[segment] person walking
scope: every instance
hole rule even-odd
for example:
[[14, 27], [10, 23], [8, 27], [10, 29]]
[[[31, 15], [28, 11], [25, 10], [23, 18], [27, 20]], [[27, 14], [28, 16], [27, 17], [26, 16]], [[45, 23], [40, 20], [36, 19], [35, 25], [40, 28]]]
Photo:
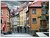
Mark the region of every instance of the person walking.
[[22, 25], [20, 28], [20, 32], [22, 33]]
[[25, 32], [26, 34], [27, 29], [26, 28], [26, 24], [24, 27]]
[[2, 28], [3, 33], [4, 35], [7, 31], [6, 21], [5, 23], [4, 21]]
[[19, 32], [19, 25], [17, 28], [18, 34]]

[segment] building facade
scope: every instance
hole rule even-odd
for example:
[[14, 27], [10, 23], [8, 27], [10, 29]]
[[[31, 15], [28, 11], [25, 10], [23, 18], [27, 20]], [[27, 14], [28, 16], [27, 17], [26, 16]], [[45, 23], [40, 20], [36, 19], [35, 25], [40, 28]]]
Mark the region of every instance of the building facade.
[[36, 2], [36, 4], [33, 4], [28, 7], [29, 13], [29, 23], [31, 30], [39, 30], [40, 26], [40, 19], [37, 17], [41, 16], [41, 9], [42, 11], [41, 6], [41, 2]]
[[1, 3], [1, 27], [2, 29], [1, 30], [5, 32], [8, 32], [9, 30], [10, 25], [8, 24], [10, 24], [9, 21], [9, 9], [6, 3], [2, 2]]
[[[26, 24], [26, 13], [28, 9], [28, 5], [27, 7], [26, 4], [18, 8], [17, 6], [16, 10], [14, 9], [13, 8], [11, 12], [10, 10], [10, 19], [11, 25], [15, 32], [18, 30], [17, 29], [17, 28], [21, 29], [19, 27], [23, 28], [22, 31], [24, 28], [24, 27]], [[15, 30], [16, 28], [16, 31]]]
[[[31, 30], [35, 30], [39, 31], [39, 30], [41, 27], [40, 28], [42, 22], [43, 23], [42, 21], [41, 23], [41, 19], [42, 19], [41, 17], [42, 15], [44, 19], [44, 16], [45, 16], [49, 15], [47, 13], [43, 16], [42, 14], [43, 12], [42, 10], [44, 9], [45, 10], [47, 9], [42, 8], [42, 6], [43, 4], [41, 3], [46, 2], [47, 3], [49, 1], [37, 1], [37, 2], [30, 4], [28, 8], [29, 18], [29, 25]], [[45, 29], [47, 26], [47, 22], [45, 20], [46, 25], [46, 26]], [[44, 25], [45, 27], [45, 24], [43, 24], [42, 28]], [[46, 11], [44, 11], [45, 14]], [[47, 4], [46, 3], [46, 5], [47, 5]], [[49, 20], [49, 19], [48, 18], [48, 20]]]

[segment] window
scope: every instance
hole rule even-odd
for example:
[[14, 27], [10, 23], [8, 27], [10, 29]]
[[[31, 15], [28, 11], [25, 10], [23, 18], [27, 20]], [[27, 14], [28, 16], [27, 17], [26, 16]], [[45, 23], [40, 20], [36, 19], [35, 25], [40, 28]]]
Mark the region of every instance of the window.
[[1, 11], [2, 13], [2, 10]]
[[46, 3], [44, 1], [42, 4], [43, 9], [44, 8], [46, 7]]
[[46, 14], [47, 12], [46, 8], [45, 10], [42, 10], [42, 14]]
[[32, 23], [36, 23], [37, 22], [35, 17], [34, 19], [33, 17], [32, 22]]
[[49, 11], [47, 10], [46, 14], [49, 14]]
[[48, 14], [48, 10], [46, 9], [47, 5], [46, 7], [46, 2], [43, 2], [42, 7], [42, 14]]
[[36, 14], [36, 9], [33, 9], [32, 12], [34, 14]]
[[1, 22], [2, 24], [2, 20], [1, 18]]
[[3, 14], [2, 9], [1, 11], [1, 17]]
[[42, 20], [46, 20], [46, 16], [44, 15], [42, 15], [41, 18]]
[[47, 5], [43, 5], [42, 8], [45, 8], [46, 6]]
[[46, 16], [47, 22], [49, 20], [49, 16]]

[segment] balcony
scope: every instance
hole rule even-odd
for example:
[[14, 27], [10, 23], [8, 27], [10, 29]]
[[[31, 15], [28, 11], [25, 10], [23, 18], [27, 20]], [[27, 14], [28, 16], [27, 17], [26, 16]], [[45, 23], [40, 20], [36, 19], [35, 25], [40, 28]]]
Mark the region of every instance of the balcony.
[[46, 20], [46, 16], [44, 15], [42, 15], [41, 18], [41, 20]]
[[43, 14], [48, 14], [48, 12], [45, 8], [45, 11], [43, 8], [42, 13]]

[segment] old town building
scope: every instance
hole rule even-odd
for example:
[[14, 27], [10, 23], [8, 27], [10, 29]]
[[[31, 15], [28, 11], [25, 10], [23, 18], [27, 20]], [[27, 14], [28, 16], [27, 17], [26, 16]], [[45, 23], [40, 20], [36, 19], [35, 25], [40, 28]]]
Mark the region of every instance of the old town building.
[[[41, 0], [31, 4], [28, 7], [28, 14], [29, 16], [28, 16], [29, 17], [29, 22], [28, 22], [31, 30], [37, 30], [37, 31], [40, 31], [39, 29], [41, 29], [41, 27], [45, 27], [45, 28], [42, 28], [43, 29], [47, 30], [47, 28], [46, 27], [47, 27], [47, 22], [46, 22], [47, 20], [46, 20], [46, 17], [48, 15], [48, 12], [47, 9], [45, 9], [45, 7], [43, 8], [43, 4], [44, 4], [44, 6], [47, 5], [47, 3], [48, 1], [41, 1]], [[41, 22], [41, 20], [43, 16], [43, 19], [44, 19], [43, 22]], [[44, 23], [43, 26], [41, 26], [42, 23]], [[45, 11], [43, 11], [44, 9]], [[43, 13], [45, 13], [44, 15]], [[42, 4], [42, 3], [44, 3]], [[48, 19], [48, 20], [50, 20]], [[43, 15], [42, 14], [43, 14]], [[45, 19], [44, 18], [45, 18]], [[45, 21], [44, 20], [45, 20]], [[45, 26], [46, 25], [46, 26]], [[44, 31], [44, 30], [43, 30]]]
[[9, 9], [6, 3], [2, 2], [1, 3], [1, 26], [3, 31], [4, 29], [4, 32], [8, 32], [9, 30], [10, 25], [8, 24], [10, 24], [9, 21]]

